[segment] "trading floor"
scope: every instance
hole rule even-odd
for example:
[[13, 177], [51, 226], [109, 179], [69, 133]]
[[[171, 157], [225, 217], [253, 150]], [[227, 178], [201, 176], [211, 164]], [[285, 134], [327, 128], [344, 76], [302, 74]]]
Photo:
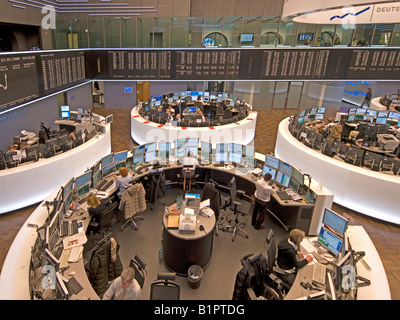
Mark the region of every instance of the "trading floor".
[[[269, 228], [273, 228], [278, 242], [287, 233], [268, 217], [264, 223], [266, 230], [254, 230], [248, 223], [246, 230], [250, 235], [249, 239], [238, 236], [234, 242], [231, 241], [231, 233], [220, 231], [218, 236], [214, 238], [214, 246], [210, 266], [205, 270], [199, 289], [192, 289], [188, 286], [186, 278], [177, 277], [182, 289], [181, 299], [231, 299], [236, 274], [241, 268], [240, 259], [244, 254], [264, 250], [264, 240]], [[120, 257], [125, 267], [131, 258], [137, 253], [143, 256], [148, 264], [147, 285], [151, 282], [158, 272], [166, 271], [164, 264], [159, 261], [158, 251], [161, 247], [161, 218], [164, 205], [158, 201], [152, 211], [148, 209], [144, 214], [145, 219], [138, 222], [139, 230], [127, 226], [121, 233], [120, 229], [121, 223], [117, 221], [112, 228], [116, 233], [117, 238], [121, 244]], [[333, 209], [339, 212], [345, 212], [351, 216], [356, 224], [363, 225], [374, 243], [381, 257], [388, 279], [391, 290], [392, 299], [400, 299], [400, 292], [398, 274], [398, 267], [395, 262], [399, 261], [400, 227], [378, 221], [356, 213], [351, 212], [345, 208], [334, 205]], [[255, 140], [255, 151], [266, 154], [273, 152], [278, 123], [284, 118], [294, 112], [289, 110], [264, 110], [259, 112]], [[117, 109], [95, 109], [97, 113], [104, 115], [114, 113], [114, 122], [112, 126], [112, 152], [124, 150], [130, 150], [136, 145], [129, 136], [130, 126], [129, 110]], [[2, 267], [7, 252], [19, 228], [37, 205], [28, 208], [1, 215], [0, 224], [1, 243], [0, 248], [0, 267]], [[172, 204], [181, 190], [174, 189], [167, 192], [163, 200], [166, 205]], [[149, 287], [145, 285], [143, 292], [143, 299], [149, 299]], [[250, 217], [246, 217], [248, 222]], [[154, 234], [150, 238], [149, 234]]]

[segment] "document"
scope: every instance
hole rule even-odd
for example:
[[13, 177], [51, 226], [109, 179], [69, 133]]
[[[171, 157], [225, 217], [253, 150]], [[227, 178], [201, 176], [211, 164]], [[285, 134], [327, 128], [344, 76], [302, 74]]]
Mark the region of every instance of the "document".
[[77, 246], [72, 248], [69, 256], [68, 261], [69, 262], [74, 263], [72, 262], [77, 262], [81, 259], [83, 250], [83, 245], [79, 246]]
[[65, 238], [63, 239], [63, 243], [64, 249], [72, 248], [75, 247], [80, 246], [87, 242], [87, 238], [84, 232], [80, 232], [76, 234]]

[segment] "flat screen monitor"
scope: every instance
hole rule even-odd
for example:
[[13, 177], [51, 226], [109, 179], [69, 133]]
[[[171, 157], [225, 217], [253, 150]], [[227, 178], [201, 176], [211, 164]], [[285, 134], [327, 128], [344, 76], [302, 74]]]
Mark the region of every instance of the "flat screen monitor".
[[157, 149], [157, 143], [155, 142], [151, 142], [153, 143], [149, 143], [145, 144], [145, 153], [151, 152], [155, 152]]
[[112, 163], [108, 164], [109, 165], [103, 167], [102, 165], [102, 178], [104, 178], [108, 176], [109, 175], [114, 172], [114, 165], [115, 164]]
[[384, 117], [380, 118], [376, 118], [376, 124], [382, 124], [382, 125], [386, 124], [386, 122], [387, 118], [382, 118]]
[[240, 40], [242, 44], [244, 44], [253, 42], [254, 34], [252, 33], [242, 33], [240, 37]]
[[235, 101], [231, 100], [229, 103], [230, 106], [233, 107], [235, 106]]
[[83, 115], [84, 113], [84, 111], [82, 107], [77, 107], [77, 110], [79, 114]]
[[354, 121], [355, 119], [355, 114], [351, 114], [350, 116], [349, 114], [347, 121], [350, 122]]
[[250, 146], [243, 146], [243, 153], [246, 157], [250, 157], [254, 158], [255, 152], [255, 151], [254, 147]]
[[328, 250], [336, 256], [337, 256], [340, 251], [343, 240], [343, 239], [336, 235], [332, 232], [326, 228], [322, 227], [321, 228], [318, 238], [318, 243], [320, 243], [322, 247], [323, 247]]
[[364, 115], [364, 119], [363, 117], [364, 122], [373, 123], [374, 119], [374, 117], [372, 116]]
[[281, 161], [280, 162], [279, 167], [279, 171], [280, 171], [286, 175], [289, 176], [293, 175], [292, 174], [292, 166], [289, 164], [285, 162]]
[[61, 105], [60, 108], [61, 112], [70, 111], [69, 105]]
[[204, 152], [206, 151], [201, 150], [201, 159], [200, 159], [202, 164], [209, 164], [210, 162], [210, 153], [208, 152]]
[[230, 151], [233, 152], [238, 153], [242, 153], [242, 146], [241, 144], [231, 143], [230, 146]]
[[349, 115], [355, 114], [357, 110], [357, 108], [350, 108], [348, 112]]
[[318, 114], [323, 113], [325, 113], [326, 109], [325, 107], [319, 107], [317, 111]]
[[144, 154], [145, 149], [145, 145], [141, 145], [139, 146], [134, 148], [133, 151], [133, 157], [136, 157], [142, 154]]
[[192, 91], [191, 94], [192, 96], [196, 96], [196, 99], [199, 94], [199, 92], [197, 91]]
[[158, 151], [170, 151], [170, 142], [159, 142], [158, 145]]
[[216, 152], [227, 152], [229, 149], [229, 144], [227, 143], [217, 143], [216, 146]]
[[393, 119], [399, 120], [400, 118], [400, 113], [398, 112], [396, 112], [390, 111], [388, 115], [388, 118]]
[[308, 114], [312, 115], [316, 114], [318, 109], [319, 108], [311, 108], [310, 113]]
[[286, 187], [290, 186], [289, 185], [290, 180], [290, 176], [286, 175], [280, 171], [278, 171], [276, 175], [276, 177], [275, 181], [281, 184]]
[[61, 118], [69, 118], [70, 116], [70, 111], [61, 111]]
[[92, 187], [95, 188], [96, 188], [101, 179], [102, 175], [101, 176], [101, 171], [99, 171], [94, 174], [93, 173], [92, 180]]
[[356, 113], [356, 114], [361, 115], [365, 115], [367, 110], [368, 109], [362, 108], [357, 108]]
[[113, 120], [113, 115], [112, 114], [108, 116], [105, 118], [105, 123], [108, 124], [112, 122]]
[[176, 148], [174, 149], [174, 153], [175, 157], [181, 158], [186, 156], [187, 155], [186, 148], [187, 147], [179, 147], [181, 148]]
[[269, 155], [266, 155], [265, 160], [265, 164], [273, 168], [277, 169], [279, 168], [279, 164], [280, 160], [279, 159]]
[[74, 178], [71, 178], [63, 187], [63, 193], [62, 198], [64, 202], [67, 197], [68, 197], [68, 195], [72, 193], [74, 184]]
[[343, 237], [344, 237], [348, 224], [349, 220], [339, 214], [328, 208], [325, 208], [322, 222], [324, 225], [324, 227], [328, 228], [336, 232]]
[[240, 164], [242, 159], [242, 153], [230, 152], [229, 153], [229, 161], [235, 163]]
[[171, 103], [175, 100], [174, 99], [173, 97], [169, 97], [168, 100], [169, 103]]
[[210, 154], [212, 150], [212, 144], [208, 142], [202, 141], [201, 142], [201, 150], [202, 152], [206, 152]]
[[355, 114], [355, 119], [356, 121], [361, 120], [365, 119], [364, 118], [364, 115], [360, 114]]
[[301, 110], [299, 113], [299, 117], [304, 117], [306, 110]]
[[144, 155], [143, 153], [133, 157], [133, 167], [135, 168], [140, 165], [144, 162]]
[[299, 191], [300, 185], [295, 179], [291, 178], [290, 177], [290, 181], [288, 187], [290, 188], [297, 193]]
[[210, 98], [211, 100], [215, 100], [216, 99], [216, 95], [214, 94], [210, 94]]
[[125, 161], [126, 161], [127, 157], [128, 151], [123, 151], [115, 153], [114, 154], [114, 163], [119, 163]]
[[105, 168], [103, 167], [110, 165], [108, 164], [113, 163], [114, 155], [113, 153], [110, 154], [102, 158], [101, 161], [102, 168]]
[[266, 175], [264, 174], [270, 173], [272, 177], [272, 180], [275, 180], [277, 170], [266, 165], [264, 165], [263, 171], [262, 173], [264, 177]]
[[199, 138], [187, 138], [187, 139], [186, 143], [187, 147], [198, 147], [199, 143]]
[[188, 109], [188, 113], [193, 114], [197, 113], [197, 107], [189, 107]]
[[161, 101], [162, 100], [162, 96], [156, 96], [155, 99], [157, 101]]
[[189, 154], [187, 153], [192, 152], [193, 156], [196, 157], [198, 156], [198, 147], [186, 147], [186, 154]]
[[389, 117], [388, 116], [389, 111], [385, 110], [386, 111], [381, 110], [383, 111], [378, 111], [377, 117], [381, 118], [385, 117]]
[[176, 139], [174, 142], [175, 148], [181, 148], [181, 147], [186, 145], [186, 138], [179, 138], [181, 139]]
[[92, 171], [90, 170], [83, 174], [77, 177], [76, 176], [76, 181], [75, 185], [77, 189], [78, 189], [83, 186], [90, 183], [91, 181]]
[[157, 159], [156, 155], [156, 151], [149, 151], [151, 152], [146, 152], [145, 155], [145, 162], [149, 163], [150, 162], [155, 161]]
[[204, 95], [205, 97], [209, 97], [210, 96], [210, 92], [206, 91], [204, 91]]
[[304, 124], [304, 117], [299, 117], [298, 120], [298, 122], [302, 124], [303, 122]]
[[303, 185], [304, 183], [304, 174], [300, 171], [293, 167], [292, 168], [292, 173], [291, 177], [295, 179], [300, 185]]
[[316, 114], [315, 117], [316, 120], [323, 120], [324, 116], [324, 114]]
[[100, 172], [101, 166], [101, 160], [98, 160], [95, 164], [92, 169], [92, 173], [94, 174], [98, 172]]
[[366, 114], [368, 116], [376, 117], [377, 113], [377, 110], [371, 109], [367, 109]]
[[216, 163], [224, 163], [228, 161], [228, 152], [216, 152], [216, 157], [215, 159]]

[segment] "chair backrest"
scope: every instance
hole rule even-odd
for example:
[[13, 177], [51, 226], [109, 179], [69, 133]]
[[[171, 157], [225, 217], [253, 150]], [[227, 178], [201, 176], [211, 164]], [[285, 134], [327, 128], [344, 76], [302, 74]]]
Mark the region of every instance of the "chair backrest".
[[111, 203], [100, 215], [100, 220], [99, 225], [100, 223], [100, 228], [102, 228], [108, 224], [112, 219], [114, 216], [115, 211], [118, 204], [116, 201], [115, 203]]
[[268, 270], [272, 272], [272, 270], [276, 260], [276, 243], [273, 230], [271, 228], [266, 238], [267, 248], [267, 262]]
[[165, 274], [157, 274], [157, 280], [152, 283], [150, 289], [150, 300], [180, 300], [180, 285], [174, 281], [175, 279], [175, 273], [167, 273]]
[[230, 209], [232, 210], [234, 209], [234, 205], [233, 202], [235, 201], [237, 192], [237, 188], [236, 184], [235, 177], [232, 177], [232, 178], [229, 182], [227, 186], [229, 187], [230, 199]]
[[142, 289], [144, 284], [145, 278], [145, 268], [147, 264], [141, 257], [136, 254], [134, 258], [130, 260], [130, 264], [129, 267], [133, 268], [135, 271], [135, 278], [139, 284]]

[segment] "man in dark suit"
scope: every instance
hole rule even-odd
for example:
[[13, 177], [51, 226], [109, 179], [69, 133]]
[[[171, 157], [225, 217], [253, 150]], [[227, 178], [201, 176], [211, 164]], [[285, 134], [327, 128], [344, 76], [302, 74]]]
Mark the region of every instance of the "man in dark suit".
[[284, 281], [291, 286], [295, 280], [298, 269], [303, 267], [309, 263], [313, 260], [312, 256], [304, 256], [299, 250], [301, 241], [304, 239], [305, 235], [304, 231], [297, 229], [293, 229], [290, 233], [288, 239], [283, 239], [278, 245], [277, 263], [279, 268], [285, 270], [285, 274], [281, 276]]

